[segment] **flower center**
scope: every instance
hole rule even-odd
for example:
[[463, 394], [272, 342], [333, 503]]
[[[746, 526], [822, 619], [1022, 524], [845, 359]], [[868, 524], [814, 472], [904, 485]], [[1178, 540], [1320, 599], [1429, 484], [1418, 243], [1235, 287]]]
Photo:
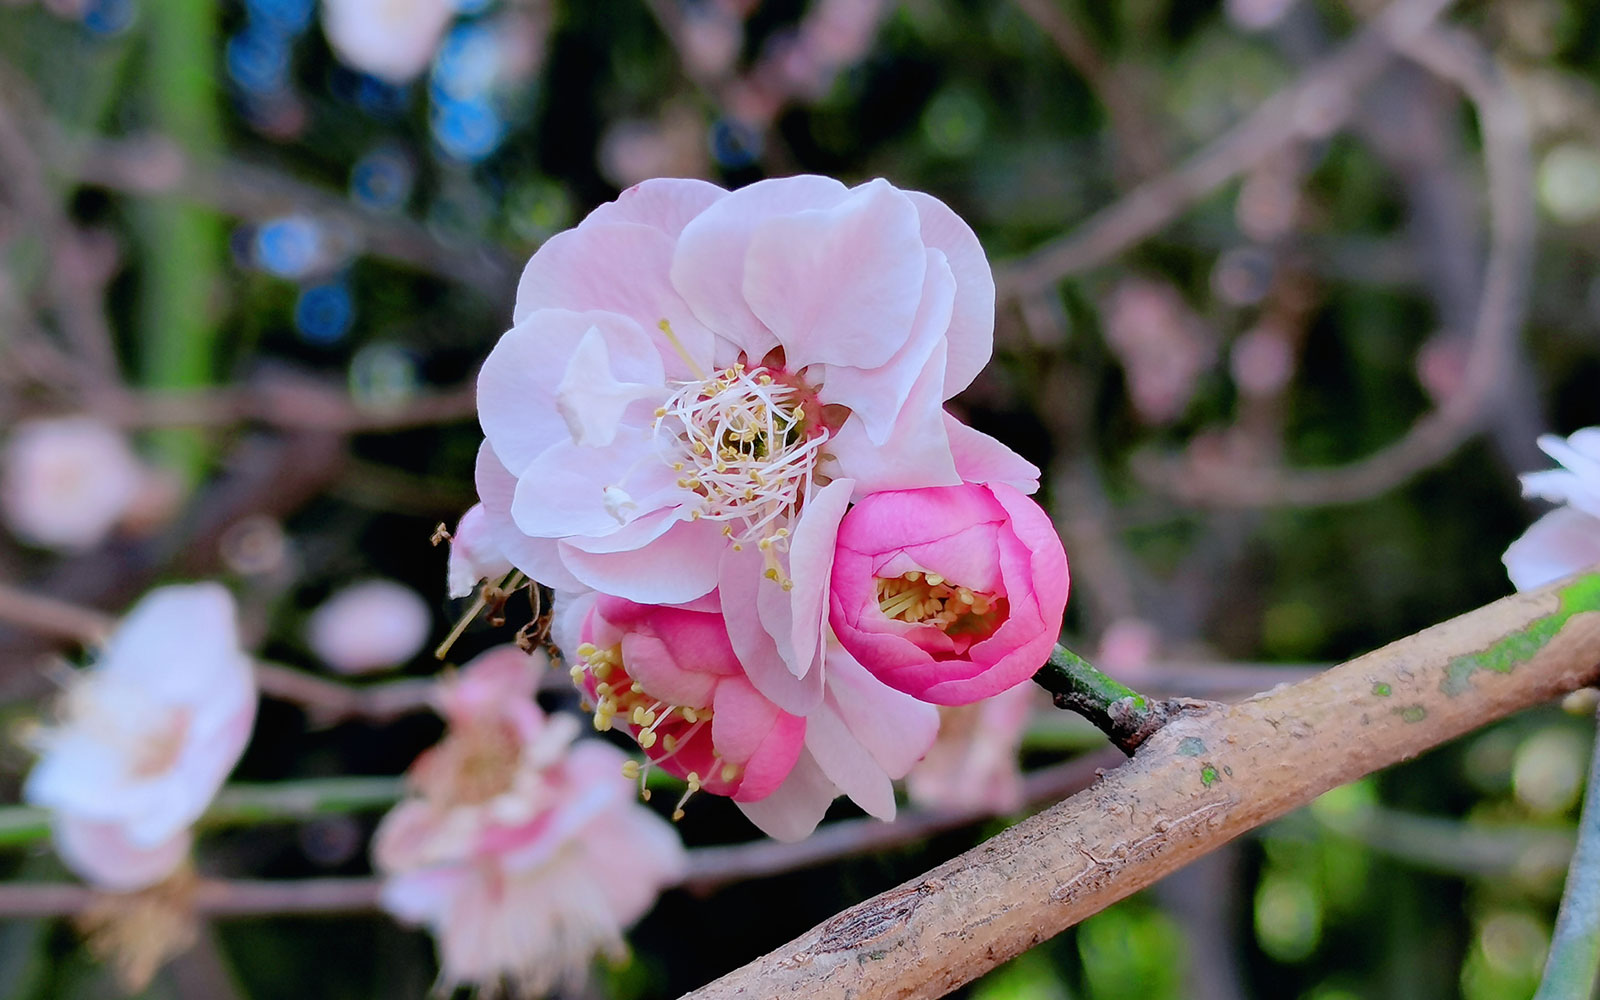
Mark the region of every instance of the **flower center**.
[[165, 711], [158, 724], [137, 741], [132, 760], [131, 774], [138, 778], [154, 778], [167, 773], [175, 766], [185, 746], [190, 726], [190, 712], [187, 708], [176, 707]]
[[483, 804], [513, 789], [521, 756], [518, 736], [509, 723], [495, 718], [458, 728], [441, 747], [443, 753], [437, 773], [430, 769], [429, 778], [437, 774], [437, 782], [430, 780], [438, 796], [452, 806]]
[[1002, 596], [980, 592], [946, 581], [940, 574], [912, 571], [898, 577], [876, 579], [876, 592], [880, 609], [887, 617], [915, 624], [930, 624], [950, 635], [988, 637], [1007, 617], [1007, 600]]
[[704, 500], [691, 517], [727, 522], [723, 531], [737, 546], [753, 542], [766, 549], [783, 546], [788, 535], [787, 527], [813, 489], [816, 466], [829, 433], [821, 420], [820, 405], [806, 386], [762, 367], [749, 370], [741, 363], [699, 381], [684, 383], [656, 412], [656, 431], [673, 437], [663, 456], [682, 475], [677, 484], [700, 495]]
[[595, 730], [604, 732], [620, 726], [645, 750], [646, 760], [643, 767], [631, 760], [624, 765], [624, 775], [640, 780], [642, 798], [651, 796], [645, 784], [649, 767], [655, 764], [687, 781], [689, 787], [674, 812], [674, 819], [681, 818], [683, 803], [703, 787], [717, 794], [731, 795], [736, 789], [744, 771], [740, 765], [723, 760], [712, 743], [711, 707], [678, 705], [653, 697], [625, 671], [619, 644], [604, 650], [586, 642], [577, 649], [578, 661], [571, 669], [571, 676], [590, 697]]

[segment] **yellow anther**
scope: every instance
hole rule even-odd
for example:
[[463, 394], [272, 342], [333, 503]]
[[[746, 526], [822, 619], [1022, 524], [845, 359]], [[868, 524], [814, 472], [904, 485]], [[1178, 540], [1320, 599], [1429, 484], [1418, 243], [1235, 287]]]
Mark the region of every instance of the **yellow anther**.
[[637, 780], [641, 772], [639, 762], [635, 760], [630, 759], [623, 762], [622, 767], [622, 775], [629, 780]]
[[730, 782], [738, 777], [740, 769], [738, 765], [731, 763], [724, 763], [721, 768], [720, 773], [723, 781]]
[[647, 729], [642, 731], [639, 735], [638, 740], [640, 746], [647, 750], [653, 747], [657, 741], [657, 736], [655, 732]]
[[591, 643], [584, 642], [580, 644], [577, 649], [577, 654], [581, 657], [587, 658], [592, 656], [597, 652], [597, 648]]

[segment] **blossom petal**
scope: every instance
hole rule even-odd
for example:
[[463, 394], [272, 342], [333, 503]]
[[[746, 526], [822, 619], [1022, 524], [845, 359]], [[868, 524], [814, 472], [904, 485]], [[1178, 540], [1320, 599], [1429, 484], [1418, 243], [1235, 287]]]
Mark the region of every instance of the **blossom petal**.
[[70, 815], [57, 815], [52, 824], [53, 842], [58, 855], [68, 868], [98, 888], [114, 892], [131, 892], [159, 883], [178, 869], [189, 855], [193, 839], [190, 830], [183, 829], [152, 847], [140, 847], [129, 842], [118, 824], [93, 822]]
[[940, 348], [937, 377], [914, 405], [937, 414], [945, 397], [944, 336], [949, 325], [956, 284], [942, 253], [929, 249], [923, 295], [909, 338], [884, 365], [871, 369], [826, 365], [818, 395], [821, 402], [845, 405], [861, 423], [871, 444], [883, 446], [897, 425], [897, 419], [908, 406], [908, 398], [935, 360], [935, 348]]
[[770, 837], [780, 841], [795, 841], [803, 839], [814, 830], [839, 792], [809, 752], [802, 752], [784, 782], [771, 794], [757, 801], [736, 801], [736, 805], [754, 824]]
[[1509, 546], [1502, 558], [1510, 578], [1519, 591], [1534, 589], [1600, 563], [1600, 520], [1574, 507], [1562, 507], [1544, 514]]
[[644, 225], [658, 230], [671, 237], [677, 237], [687, 224], [717, 201], [729, 195], [726, 190], [703, 180], [683, 178], [652, 178], [625, 190], [614, 201], [606, 203], [593, 210], [584, 220], [584, 224], [615, 223], [630, 223]]
[[[640, 400], [665, 399], [667, 392], [658, 369], [657, 377], [643, 382], [620, 381], [613, 372], [611, 357], [604, 337], [597, 328], [591, 327], [582, 338], [556, 391], [554, 402], [576, 445], [603, 446], [612, 444], [627, 407]], [[654, 352], [647, 352], [643, 356], [654, 360]]]
[[514, 566], [535, 581], [559, 590], [580, 592], [584, 587], [561, 562], [556, 539], [529, 537], [518, 528], [510, 514], [518, 481], [503, 466], [487, 439], [480, 448], [475, 473], [475, 484], [486, 515], [486, 525], [492, 542]]
[[778, 649], [772, 633], [762, 622], [759, 604], [763, 588], [777, 588], [763, 577], [764, 564], [761, 554], [752, 546], [738, 552], [725, 544], [720, 566], [718, 589], [731, 643], [751, 682], [760, 693], [791, 714], [805, 715], [822, 701], [824, 679], [822, 670], [809, 670], [803, 677], [793, 674]]
[[744, 297], [744, 270], [753, 230], [764, 220], [794, 212], [834, 206], [844, 199], [848, 189], [831, 178], [808, 176], [762, 180], [732, 192], [709, 207], [683, 228], [671, 266], [671, 282], [702, 323], [747, 353], [752, 360], [759, 360], [779, 343], [770, 330], [759, 321]]
[[892, 781], [840, 715], [836, 706], [830, 699], [807, 716], [806, 747], [828, 779], [871, 816], [890, 822], [895, 817], [895, 802]]
[[1004, 483], [1026, 494], [1032, 494], [1039, 489], [1040, 469], [991, 436], [971, 428], [949, 414], [943, 414], [949, 442], [956, 467], [962, 481], [987, 484]]
[[614, 553], [587, 553], [563, 541], [559, 543], [563, 562], [585, 586], [637, 602], [651, 604], [681, 604], [703, 596], [717, 586], [717, 564], [706, 556], [724, 543], [720, 529], [710, 521], [677, 521], [659, 538], [636, 550]]
[[566, 376], [580, 344], [593, 332], [602, 340], [614, 375], [626, 382], [664, 384], [662, 363], [646, 330], [628, 317], [612, 313], [547, 309], [529, 313], [501, 338], [480, 369], [477, 386], [479, 420], [489, 441], [508, 469], [523, 469], [548, 448], [569, 437], [569, 429], [559, 415], [556, 404], [559, 387]]
[[687, 502], [698, 502], [699, 496], [676, 485], [677, 473], [657, 459], [650, 441], [630, 434], [602, 447], [585, 447], [566, 440], [551, 447], [519, 474], [510, 512], [520, 530], [534, 537], [601, 536], [611, 534], [643, 516]]
[[940, 342], [900, 411], [884, 445], [873, 445], [864, 423], [852, 413], [828, 445], [835, 458], [838, 475], [854, 479], [856, 500], [881, 491], [960, 484], [948, 438], [945, 419], [938, 397], [943, 375], [945, 346]]
[[836, 642], [829, 652], [828, 702], [889, 778], [902, 778], [927, 752], [939, 732], [940, 717], [937, 708], [887, 686], [875, 678]]
[[[513, 316], [518, 325], [531, 313], [540, 309], [597, 310], [621, 314], [633, 320], [651, 335], [670, 375], [679, 379], [694, 376], [694, 368], [710, 369], [716, 337], [695, 316], [668, 280], [676, 241], [661, 230], [644, 225], [624, 223], [587, 224], [551, 237], [531, 258], [520, 279]], [[659, 328], [665, 320], [688, 355], [686, 359]]]
[[967, 387], [988, 362], [992, 353], [996, 295], [992, 272], [980, 242], [969, 226], [941, 201], [922, 192], [905, 191], [919, 212], [923, 244], [943, 252], [956, 281], [955, 298], [947, 335], [948, 353], [942, 397], [948, 399]]
[[916, 207], [901, 193], [880, 178], [851, 191], [848, 198], [832, 208], [795, 212], [758, 223], [752, 232], [745, 264], [743, 294], [752, 311], [784, 347], [788, 366], [794, 371], [815, 363], [871, 368], [884, 364], [908, 340], [922, 295], [927, 266]]
[[761, 695], [742, 676], [724, 679], [717, 688], [712, 725], [712, 738], [718, 754], [728, 761], [744, 767], [738, 790], [733, 797], [737, 800], [751, 801], [767, 797], [779, 786], [793, 768], [802, 750], [806, 724], [805, 719], [783, 712]]

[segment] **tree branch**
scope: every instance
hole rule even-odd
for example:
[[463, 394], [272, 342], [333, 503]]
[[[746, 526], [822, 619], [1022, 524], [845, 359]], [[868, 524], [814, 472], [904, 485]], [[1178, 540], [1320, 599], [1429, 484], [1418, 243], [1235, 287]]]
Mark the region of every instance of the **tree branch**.
[[1600, 569], [1529, 593], [1513, 595], [1298, 683], [1232, 706], [1214, 705], [1174, 720], [1147, 741], [1134, 758], [1097, 784], [916, 879], [848, 910], [771, 953], [687, 996], [693, 1000], [742, 998], [828, 1000], [936, 998], [1233, 838], [1308, 802], [1329, 789], [1413, 756], [1483, 724], [1600, 680]]
[[1076, 653], [1058, 644], [1052, 650], [1048, 661], [1033, 677], [1034, 681], [1051, 693], [1056, 707], [1083, 715], [1105, 734], [1115, 746], [1129, 756], [1147, 739], [1184, 709], [1183, 702], [1160, 702], [1147, 697], [1098, 670]]
[[1392, 57], [1395, 47], [1423, 33], [1453, 0], [1394, 0], [1338, 52], [1311, 68], [1295, 83], [1265, 102], [1244, 120], [1174, 169], [1140, 186], [1069, 233], [996, 270], [1000, 296], [1022, 298], [1050, 290], [1062, 278], [1092, 268], [1163, 228], [1193, 203], [1283, 147], [1308, 135], [1325, 134], [1348, 113], [1353, 94], [1377, 76]]

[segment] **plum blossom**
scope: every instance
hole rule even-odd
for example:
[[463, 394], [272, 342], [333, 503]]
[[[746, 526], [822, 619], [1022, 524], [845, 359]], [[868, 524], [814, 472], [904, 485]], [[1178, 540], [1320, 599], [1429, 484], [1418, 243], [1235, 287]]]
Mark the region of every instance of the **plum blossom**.
[[970, 383], [992, 351], [994, 288], [986, 259], [972, 231], [938, 200], [876, 180], [853, 188], [816, 176], [763, 181], [731, 193], [700, 181], [661, 179], [639, 184], [541, 247], [522, 274], [512, 328], [488, 357], [479, 379], [479, 413], [486, 437], [476, 475], [493, 542], [518, 569], [561, 592], [595, 590], [644, 604], [687, 604], [718, 590], [735, 652], [758, 691], [788, 713], [807, 714], [825, 699], [826, 594], [835, 530], [849, 503], [880, 490], [975, 481], [1037, 488], [1037, 470], [994, 440], [945, 415], [942, 402]]
[[456, 598], [469, 596], [478, 583], [485, 580], [499, 580], [512, 570], [511, 564], [494, 544], [489, 534], [488, 515], [481, 503], [472, 507], [463, 515], [450, 539], [447, 579], [449, 596]]
[[621, 953], [622, 931], [650, 908], [659, 892], [682, 876], [686, 859], [672, 826], [631, 800], [631, 784], [620, 775], [624, 755], [599, 741], [571, 742], [579, 726], [570, 716], [547, 717], [532, 700], [543, 658], [507, 647], [482, 654], [442, 687], [439, 706], [449, 725], [445, 740], [418, 758], [408, 775], [414, 793], [382, 820], [374, 841], [374, 862], [386, 878], [381, 902], [396, 918], [429, 927], [439, 947], [441, 993], [471, 984], [536, 993], [581, 980], [596, 953]]
[[972, 703], [1027, 680], [1045, 660], [1059, 635], [1068, 588], [1067, 559], [1045, 511], [1009, 485], [969, 485], [874, 493], [852, 507], [841, 522], [831, 576], [830, 621], [842, 645], [876, 678], [921, 700], [947, 705]]
[[1512, 582], [1519, 591], [1533, 589], [1600, 563], [1600, 427], [1583, 428], [1564, 439], [1554, 435], [1540, 436], [1537, 445], [1563, 467], [1522, 475], [1523, 494], [1564, 504], [1544, 515], [1507, 548], [1502, 558]]
[[[757, 826], [778, 839], [794, 840], [808, 835], [838, 794], [846, 794], [871, 815], [890, 820], [896, 814], [892, 781], [905, 775], [932, 743], [939, 723], [936, 710], [875, 681], [841, 649], [832, 650], [823, 698], [804, 718], [792, 715], [760, 695], [735, 654], [715, 593], [683, 607], [647, 606], [598, 594], [578, 600], [588, 610], [573, 675], [594, 707], [596, 728], [625, 730], [645, 751], [647, 767], [658, 766], [686, 780], [689, 786], [677, 809], [697, 791], [730, 796]], [[643, 772], [631, 761], [627, 773], [643, 781]]]
[[146, 479], [143, 467], [121, 434], [93, 418], [79, 416], [29, 421], [17, 426], [9, 436], [0, 465], [0, 504], [7, 523], [20, 540], [48, 548], [70, 550], [88, 549], [102, 541], [137, 502]]
[[205, 583], [159, 588], [140, 601], [119, 626], [96, 663], [65, 691], [61, 720], [38, 735], [41, 756], [23, 787], [26, 800], [52, 810], [55, 845], [64, 862], [89, 882], [111, 891], [132, 891], [160, 881], [180, 866], [190, 850], [190, 826], [199, 818], [242, 753], [251, 732], [257, 700], [251, 661], [240, 647], [232, 598], [219, 584]]
[[994, 814], [1010, 813], [1024, 806], [1024, 789], [1020, 758], [1022, 740], [1034, 707], [1045, 700], [1041, 688], [1023, 683], [975, 704], [940, 708], [941, 721], [938, 738], [925, 756], [906, 777], [906, 790], [911, 802], [926, 808], [977, 810]]
[[375, 579], [351, 584], [331, 596], [313, 612], [307, 624], [307, 640], [315, 654], [336, 671], [349, 675], [387, 669], [407, 662], [419, 652], [427, 641], [433, 620], [427, 603], [413, 590], [391, 580]]
[[322, 0], [322, 25], [329, 44], [342, 61], [354, 68], [395, 85], [407, 83], [427, 68], [457, 10], [457, 0]]

